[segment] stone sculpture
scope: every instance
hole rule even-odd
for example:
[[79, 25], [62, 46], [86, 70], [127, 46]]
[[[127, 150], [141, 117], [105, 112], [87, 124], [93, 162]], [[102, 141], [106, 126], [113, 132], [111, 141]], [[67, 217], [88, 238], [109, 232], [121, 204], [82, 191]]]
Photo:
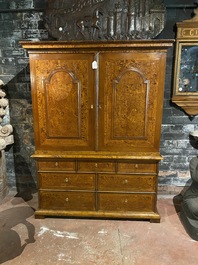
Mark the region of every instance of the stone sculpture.
[[2, 88], [4, 85], [3, 81], [1, 79], [0, 81], [0, 151], [6, 148], [6, 146], [13, 143], [14, 142], [13, 137], [11, 134], [13, 130], [12, 126], [10, 124], [6, 125], [8, 124], [2, 126], [1, 124], [6, 113], [6, 108], [8, 105], [8, 100], [5, 98], [6, 94], [2, 89]]
[[3, 121], [3, 118], [6, 114], [6, 109], [8, 105], [8, 100], [5, 98], [6, 94], [3, 90], [2, 87], [3, 89], [4, 84], [2, 80], [0, 80], [0, 200], [4, 198], [8, 192], [6, 174], [6, 169], [5, 150], [6, 146], [11, 144], [15, 141], [14, 140], [12, 133], [13, 129], [11, 125], [10, 124], [6, 124], [2, 125]]
[[180, 212], [180, 217], [186, 230], [191, 237], [193, 239], [197, 241], [198, 241], [198, 157], [195, 157], [190, 160], [190, 170], [191, 178], [192, 182], [190, 186], [183, 195]]

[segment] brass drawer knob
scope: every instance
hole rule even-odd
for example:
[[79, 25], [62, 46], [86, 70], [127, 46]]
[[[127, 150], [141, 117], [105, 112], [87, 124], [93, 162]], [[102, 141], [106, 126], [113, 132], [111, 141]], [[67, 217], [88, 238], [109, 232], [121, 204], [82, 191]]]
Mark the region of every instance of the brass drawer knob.
[[69, 181], [69, 179], [67, 178], [65, 178], [65, 183], [68, 183]]
[[135, 166], [136, 170], [138, 168], [138, 164], [136, 164]]
[[95, 162], [95, 168], [99, 167], [98, 166], [97, 162], [96, 164]]
[[67, 202], [69, 202], [69, 198], [68, 197], [64, 200]]
[[128, 203], [128, 199], [125, 199], [124, 202], [127, 203]]
[[124, 181], [124, 184], [127, 184], [128, 182], [128, 180], [126, 178]]
[[58, 165], [58, 162], [55, 162], [55, 166], [58, 167], [59, 163]]

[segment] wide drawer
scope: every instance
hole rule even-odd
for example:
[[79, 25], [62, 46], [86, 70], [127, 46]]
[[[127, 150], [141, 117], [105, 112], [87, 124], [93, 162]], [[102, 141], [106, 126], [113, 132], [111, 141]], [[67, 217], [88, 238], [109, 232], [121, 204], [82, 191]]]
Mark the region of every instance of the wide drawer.
[[146, 212], [150, 212], [154, 211], [154, 203], [155, 195], [153, 194], [126, 194], [106, 193], [98, 193], [98, 210], [105, 211], [125, 211]]
[[95, 210], [95, 193], [91, 192], [58, 192], [54, 192], [40, 191], [39, 194], [40, 201], [39, 202], [40, 206], [39, 204], [40, 209], [57, 210], [64, 210], [83, 211], [91, 211]]
[[156, 173], [157, 169], [157, 164], [153, 163], [154, 164], [146, 163], [139, 163], [123, 162], [118, 162], [118, 172], [129, 173]]
[[52, 161], [39, 161], [37, 162], [38, 170], [41, 171], [75, 171], [75, 166], [76, 164], [74, 160], [63, 161], [59, 160], [54, 160]]
[[110, 161], [109, 162], [107, 161], [79, 161], [78, 164], [78, 171], [91, 172], [115, 172], [115, 163]]
[[54, 172], [48, 173], [50, 172], [46, 173], [39, 173], [39, 178], [40, 188], [47, 189], [58, 189], [77, 190], [95, 190], [95, 174], [85, 174], [65, 173], [60, 172], [58, 173]]
[[134, 175], [114, 174], [99, 174], [98, 179], [98, 190], [101, 191], [118, 191], [145, 192], [150, 192], [155, 191], [155, 185], [156, 187], [155, 180], [156, 176], [142, 175]]

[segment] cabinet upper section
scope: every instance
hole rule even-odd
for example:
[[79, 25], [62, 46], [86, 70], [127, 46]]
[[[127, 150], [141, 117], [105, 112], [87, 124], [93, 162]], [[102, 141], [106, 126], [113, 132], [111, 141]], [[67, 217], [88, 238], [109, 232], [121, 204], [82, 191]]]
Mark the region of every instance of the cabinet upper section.
[[36, 150], [55, 151], [90, 151], [119, 152], [124, 154], [128, 152], [157, 152], [159, 149], [161, 122], [163, 105], [164, 83], [166, 60], [166, 50], [173, 43], [170, 41], [138, 41], [134, 42], [99, 43], [35, 42], [22, 42], [24, 48], [28, 49], [30, 56], [30, 61], [32, 93], [34, 116], [35, 144]]

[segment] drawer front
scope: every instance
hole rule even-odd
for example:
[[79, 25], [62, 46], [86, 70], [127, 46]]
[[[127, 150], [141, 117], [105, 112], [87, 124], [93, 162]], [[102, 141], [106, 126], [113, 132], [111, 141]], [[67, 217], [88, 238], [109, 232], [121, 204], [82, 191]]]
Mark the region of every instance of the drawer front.
[[94, 161], [79, 161], [78, 166], [78, 171], [95, 172], [115, 172], [115, 164], [114, 162], [110, 162]]
[[74, 160], [68, 161], [59, 161], [53, 160], [55, 161], [38, 161], [38, 170], [41, 171], [75, 171], [75, 164], [76, 164]]
[[155, 176], [142, 175], [130, 175], [104, 174], [99, 174], [98, 179], [98, 190], [101, 191], [118, 191], [145, 192], [151, 192], [155, 191]]
[[95, 193], [89, 192], [91, 193], [85, 192], [54, 192], [40, 191], [39, 195], [40, 201], [39, 200], [40, 205], [39, 205], [41, 209], [54, 210], [64, 210], [83, 211], [91, 211], [95, 210]]
[[118, 165], [118, 172], [129, 173], [156, 173], [157, 169], [157, 165], [156, 164], [144, 163], [139, 163], [123, 162], [119, 162]]
[[95, 174], [85, 174], [65, 173], [59, 173], [54, 172], [50, 173], [39, 173], [39, 178], [40, 188], [47, 189], [57, 189], [76, 190], [95, 190]]
[[154, 211], [154, 203], [155, 195], [153, 194], [119, 194], [113, 193], [115, 194], [109, 193], [99, 193], [98, 196], [98, 210], [101, 211], [124, 211], [147, 212], [151, 211], [150, 212]]

